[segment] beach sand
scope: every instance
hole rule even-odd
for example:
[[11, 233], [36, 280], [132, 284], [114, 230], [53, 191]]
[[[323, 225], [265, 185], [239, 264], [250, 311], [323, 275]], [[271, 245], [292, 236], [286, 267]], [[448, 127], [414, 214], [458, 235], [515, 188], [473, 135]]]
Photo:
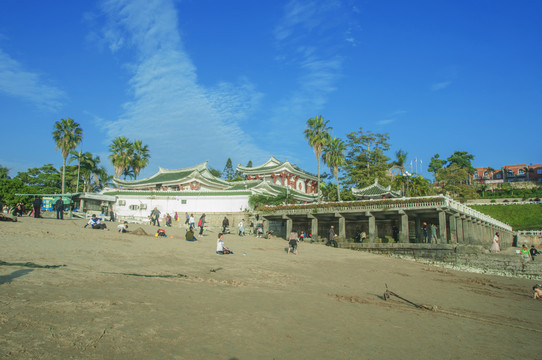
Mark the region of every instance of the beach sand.
[[[542, 349], [542, 302], [531, 299], [531, 288], [537, 281], [453, 271], [390, 257], [307, 243], [300, 243], [298, 255], [286, 254], [287, 242], [279, 238], [263, 239], [247, 236], [225, 235], [224, 242], [236, 254], [220, 256], [215, 254], [217, 233], [209, 230], [197, 243], [185, 242], [182, 227], [166, 228], [168, 238], [154, 238], [155, 226], [130, 224], [130, 229], [143, 228], [150, 236], [118, 233], [113, 223], [110, 231], [83, 229], [84, 220], [35, 219], [23, 216], [17, 223], [0, 222], [0, 310], [0, 359], [380, 359], [540, 359]], [[383, 299], [387, 284], [390, 290], [411, 301], [434, 310], [420, 309], [397, 298]]]

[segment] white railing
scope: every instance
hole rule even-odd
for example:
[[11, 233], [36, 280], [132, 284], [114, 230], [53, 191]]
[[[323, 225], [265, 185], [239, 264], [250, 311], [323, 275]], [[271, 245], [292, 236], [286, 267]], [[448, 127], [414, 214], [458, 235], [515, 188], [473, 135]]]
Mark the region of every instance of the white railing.
[[444, 206], [454, 210], [461, 214], [474, 218], [505, 230], [512, 231], [512, 227], [485, 214], [473, 209], [466, 205], [454, 200], [447, 196], [444, 195], [430, 196], [411, 198], [411, 201], [404, 201], [408, 198], [384, 199], [386, 203], [382, 203], [382, 199], [366, 200], [362, 200], [363, 204], [358, 204], [360, 201], [345, 202], [337, 203], [333, 206], [327, 207], [323, 206], [318, 208], [314, 203], [301, 205], [297, 204], [280, 206], [282, 207], [275, 212], [287, 215], [293, 215], [302, 213], [306, 213], [312, 209], [318, 212], [347, 212], [364, 211], [388, 209], [415, 209], [432, 208]]
[[535, 236], [542, 236], [542, 230], [531, 230], [529, 231], [518, 231], [517, 233], [518, 235]]

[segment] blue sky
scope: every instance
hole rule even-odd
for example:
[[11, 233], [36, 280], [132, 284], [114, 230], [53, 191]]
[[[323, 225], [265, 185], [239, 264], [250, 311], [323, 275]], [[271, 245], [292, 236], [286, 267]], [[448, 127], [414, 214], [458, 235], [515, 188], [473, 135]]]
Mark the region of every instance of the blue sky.
[[209, 166], [222, 170], [228, 158], [244, 165], [251, 159], [256, 166], [273, 155], [316, 173], [317, 162], [303, 135], [307, 119], [321, 114], [333, 128], [332, 135], [345, 139], [347, 133], [362, 129], [390, 133], [391, 158], [399, 148], [408, 152], [409, 161], [423, 161], [423, 175], [431, 157], [438, 152], [444, 159], [458, 149], [475, 155], [474, 166], [499, 167], [504, 164], [542, 163], [542, 90], [541, 1], [341, 0], [322, 1], [186, 0], [139, 0], [73, 1], [3, 0], [0, 4], [0, 119], [2, 126], [0, 165], [10, 168], [10, 175], [50, 162], [59, 167], [63, 161], [51, 137], [54, 122], [69, 116], [81, 124], [85, 135], [80, 149], [97, 154], [112, 171], [108, 158], [108, 146], [116, 135], [141, 140], [150, 147], [152, 160], [141, 176], [150, 176], [161, 167], [174, 169], [191, 166], [209, 160]]

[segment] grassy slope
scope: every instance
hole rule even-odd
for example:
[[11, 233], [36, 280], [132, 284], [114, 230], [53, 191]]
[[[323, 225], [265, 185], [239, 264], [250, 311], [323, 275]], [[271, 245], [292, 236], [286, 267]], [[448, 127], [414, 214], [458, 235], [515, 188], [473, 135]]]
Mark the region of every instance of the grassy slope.
[[490, 216], [500, 221], [508, 223], [515, 230], [538, 230], [542, 229], [542, 205], [527, 204], [525, 205], [477, 205], [469, 206], [474, 209]]

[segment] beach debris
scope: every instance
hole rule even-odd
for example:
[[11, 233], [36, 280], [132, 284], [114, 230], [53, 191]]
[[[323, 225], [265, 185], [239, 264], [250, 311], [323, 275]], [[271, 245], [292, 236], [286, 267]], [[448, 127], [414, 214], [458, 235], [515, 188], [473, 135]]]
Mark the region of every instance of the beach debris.
[[221, 267], [218, 268], [209, 270], [211, 271], [210, 272], [216, 273], [218, 271], [224, 269]]
[[64, 265], [39, 265], [31, 262], [21, 263], [11, 263], [5, 262], [0, 260], [0, 266], [15, 266], [31, 268], [37, 268], [54, 269], [62, 267], [66, 267], [68, 265], [62, 264]]
[[383, 297], [386, 301], [392, 296], [394, 296], [406, 302], [411, 305], [415, 306], [417, 308], [427, 310], [436, 311], [438, 307], [434, 306], [426, 305], [421, 304], [421, 305], [415, 303], [389, 290], [387, 284], [385, 284], [386, 288], [386, 290], [384, 293]]

